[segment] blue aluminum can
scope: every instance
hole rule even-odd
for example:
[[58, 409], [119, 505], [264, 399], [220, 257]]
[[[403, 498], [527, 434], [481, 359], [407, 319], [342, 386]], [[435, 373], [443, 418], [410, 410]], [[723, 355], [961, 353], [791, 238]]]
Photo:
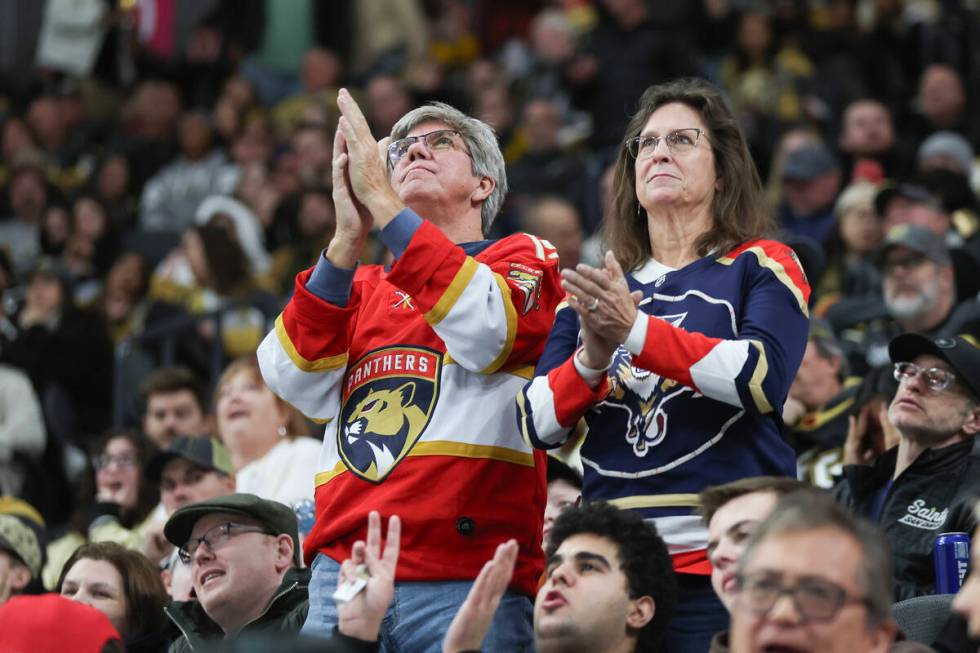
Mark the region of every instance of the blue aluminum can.
[[970, 560], [970, 538], [967, 533], [959, 532], [951, 532], [938, 535], [934, 544], [934, 555], [936, 590], [937, 594], [954, 594], [959, 590], [963, 583]]

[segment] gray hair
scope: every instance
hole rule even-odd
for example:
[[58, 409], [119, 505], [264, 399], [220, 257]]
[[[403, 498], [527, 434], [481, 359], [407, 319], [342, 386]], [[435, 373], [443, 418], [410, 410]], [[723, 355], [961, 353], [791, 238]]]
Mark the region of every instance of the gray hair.
[[767, 538], [781, 534], [805, 532], [826, 528], [836, 529], [851, 537], [860, 547], [862, 554], [857, 573], [857, 581], [867, 599], [868, 623], [872, 627], [890, 621], [892, 598], [892, 565], [891, 548], [883, 533], [877, 526], [863, 518], [853, 515], [835, 501], [828, 493], [813, 489], [807, 489], [787, 495], [777, 505], [773, 512], [763, 521], [752, 535], [744, 553], [739, 561], [739, 573], [743, 572], [758, 545]]
[[469, 151], [472, 163], [472, 174], [479, 177], [489, 177], [494, 180], [496, 186], [481, 206], [481, 228], [484, 235], [488, 234], [491, 224], [502, 206], [507, 190], [507, 183], [504, 159], [493, 129], [485, 123], [467, 115], [447, 104], [439, 102], [435, 102], [414, 109], [403, 116], [392, 128], [391, 137], [393, 141], [406, 137], [411, 130], [425, 122], [442, 122], [458, 132], [463, 139]]

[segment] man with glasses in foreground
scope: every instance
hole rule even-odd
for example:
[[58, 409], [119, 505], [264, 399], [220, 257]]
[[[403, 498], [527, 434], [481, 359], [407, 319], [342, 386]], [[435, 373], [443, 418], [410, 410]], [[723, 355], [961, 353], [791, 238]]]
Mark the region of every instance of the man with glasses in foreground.
[[[165, 526], [165, 535], [177, 548], [181, 560], [192, 567], [194, 593], [198, 601], [174, 602], [165, 610], [183, 635], [170, 648], [171, 653], [198, 650], [212, 641], [245, 636], [256, 637], [297, 634], [308, 612], [309, 569], [301, 568], [297, 521], [292, 509], [282, 504], [242, 492], [185, 506], [175, 511]], [[367, 643], [377, 641], [380, 624], [394, 591], [393, 582], [400, 544], [400, 520], [394, 516], [389, 519], [383, 555], [381, 548], [381, 519], [375, 511], [368, 518], [367, 542], [355, 542], [351, 558], [344, 563], [341, 581], [353, 580], [358, 565], [363, 565], [371, 578], [364, 588], [341, 608], [337, 635], [322, 651], [376, 650]]]
[[908, 332], [890, 341], [889, 350], [899, 388], [888, 410], [888, 419], [900, 436], [899, 445], [879, 456], [871, 465], [851, 465], [844, 468], [843, 478], [833, 491], [843, 504], [882, 526], [894, 551], [895, 600], [919, 595], [935, 593], [933, 546], [936, 535], [947, 532], [973, 532], [978, 523], [972, 508], [974, 498], [980, 493], [980, 455], [975, 436], [980, 429], [980, 351], [975, 340], [968, 337], [932, 338]]
[[881, 653], [888, 651], [895, 637], [896, 627], [890, 616], [891, 594], [889, 547], [878, 529], [865, 520], [853, 517], [823, 492], [803, 491], [787, 495], [753, 534], [740, 563], [737, 578], [737, 593], [732, 613], [731, 644], [733, 653], [754, 653], [766, 651], [791, 651], [795, 653]]
[[[263, 377], [271, 390], [317, 422], [328, 423], [316, 479], [316, 523], [304, 542], [306, 562], [313, 568], [306, 633], [329, 635], [338, 617], [331, 597], [342, 560], [349, 557], [354, 540], [363, 539], [369, 509], [405, 516], [412, 552], [399, 567], [397, 600], [384, 626], [398, 650], [436, 651], [473, 580], [499, 543], [514, 538], [520, 543], [516, 573], [488, 638], [495, 650], [522, 652], [531, 648], [531, 599], [544, 566], [541, 543], [545, 496], [544, 452], [537, 452], [519, 434], [514, 399], [538, 360], [563, 295], [558, 274], [558, 255], [549, 243], [524, 233], [493, 241], [483, 240], [506, 195], [504, 160], [491, 127], [445, 104], [414, 108], [394, 125], [391, 138], [376, 142], [358, 106], [344, 89], [337, 99], [342, 114], [334, 141], [333, 195], [337, 216], [336, 233], [313, 269], [298, 274], [294, 295], [258, 352]], [[396, 259], [391, 266], [357, 266], [363, 243], [374, 226]]]

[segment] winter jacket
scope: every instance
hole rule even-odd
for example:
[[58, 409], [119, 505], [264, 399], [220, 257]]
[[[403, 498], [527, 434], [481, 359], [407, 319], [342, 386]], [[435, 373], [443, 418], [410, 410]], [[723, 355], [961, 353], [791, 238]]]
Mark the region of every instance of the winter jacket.
[[[895, 480], [888, 491], [878, 522], [885, 532], [892, 547], [896, 601], [916, 596], [935, 593], [935, 576], [933, 558], [933, 543], [939, 534], [949, 532], [973, 533], [977, 523], [973, 510], [976, 498], [980, 493], [980, 441], [973, 439], [942, 448], [926, 450]], [[862, 515], [869, 515], [876, 493], [893, 476], [897, 457], [897, 447], [883, 454], [871, 465], [851, 465], [845, 467], [843, 477], [834, 489], [834, 494], [841, 503]]]
[[[309, 569], [293, 569], [287, 571], [279, 588], [262, 615], [248, 624], [240, 631], [239, 635], [247, 635], [267, 633], [298, 633], [305, 621], [309, 608], [308, 589], [311, 573]], [[198, 601], [173, 602], [165, 611], [183, 635], [170, 646], [170, 653], [182, 653], [206, 649], [208, 644], [225, 638], [225, 633], [206, 613]]]

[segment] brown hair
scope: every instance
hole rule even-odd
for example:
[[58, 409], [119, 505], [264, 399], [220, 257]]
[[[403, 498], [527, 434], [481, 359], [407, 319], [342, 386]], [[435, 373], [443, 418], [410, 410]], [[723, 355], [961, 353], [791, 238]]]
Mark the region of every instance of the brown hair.
[[810, 486], [792, 477], [766, 476], [743, 478], [726, 484], [706, 487], [699, 495], [700, 513], [703, 517], [705, 524], [709, 523], [715, 513], [727, 503], [741, 496], [758, 492], [766, 492], [775, 494], [777, 499], [794, 492], [806, 489]]
[[70, 556], [63, 567], [56, 586], [56, 592], [61, 593], [65, 577], [74, 564], [81, 559], [104, 561], [116, 568], [122, 579], [127, 608], [127, 639], [133, 640], [145, 635], [162, 631], [168, 621], [163, 609], [170, 600], [159, 574], [159, 569], [140, 553], [126, 548], [116, 542], [100, 542], [82, 545]]
[[695, 243], [697, 254], [704, 256], [714, 249], [721, 256], [740, 243], [766, 235], [774, 229], [774, 220], [766, 204], [759, 175], [737, 122], [718, 89], [706, 81], [695, 78], [685, 78], [649, 87], [639, 100], [639, 108], [628, 123], [623, 143], [615, 163], [612, 205], [609, 213], [603, 219], [603, 233], [606, 246], [615, 252], [625, 271], [633, 270], [645, 263], [652, 255], [647, 228], [635, 191], [635, 162], [625, 144], [641, 133], [651, 114], [666, 104], [681, 103], [698, 112], [707, 129], [706, 135], [712, 149], [719, 186], [712, 203], [712, 225]]
[[[230, 381], [232, 377], [241, 372], [247, 372], [255, 379], [266, 385], [262, 376], [256, 354], [251, 354], [234, 360], [225, 368], [220, 377], [214, 391], [214, 402], [217, 403], [222, 387]], [[277, 404], [287, 415], [287, 420], [284, 425], [287, 430], [287, 437], [292, 438], [309, 435], [309, 424], [301, 412], [290, 404], [273, 393]]]
[[202, 414], [207, 414], [207, 409], [203, 385], [195, 373], [183, 366], [172, 366], [158, 369], [147, 376], [140, 387], [140, 395], [143, 405], [144, 413], [153, 394], [170, 394], [186, 390], [192, 394], [200, 409]]

